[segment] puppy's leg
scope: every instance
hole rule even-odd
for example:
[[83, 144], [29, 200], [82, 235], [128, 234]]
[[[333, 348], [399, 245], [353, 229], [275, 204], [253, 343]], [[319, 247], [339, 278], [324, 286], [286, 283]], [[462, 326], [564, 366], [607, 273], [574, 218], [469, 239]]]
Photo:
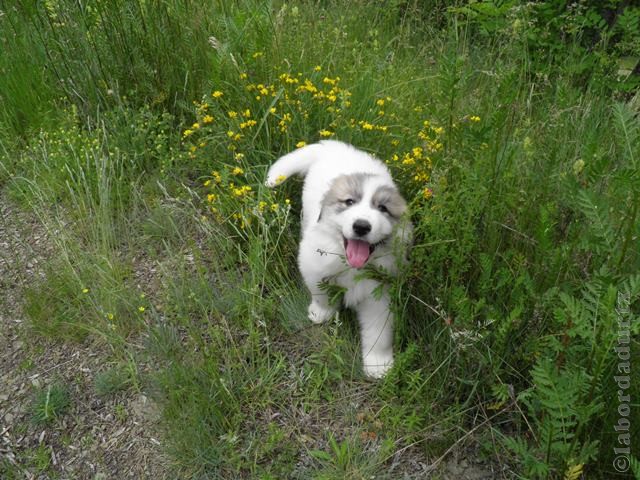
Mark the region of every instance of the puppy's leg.
[[328, 295], [319, 288], [327, 269], [325, 264], [327, 260], [319, 256], [315, 251], [311, 241], [302, 240], [299, 253], [299, 268], [306, 285], [311, 295], [311, 302], [308, 308], [308, 317], [313, 323], [320, 324], [325, 322], [332, 318], [336, 311], [336, 308], [330, 305]]
[[386, 293], [377, 299], [370, 297], [365, 299], [356, 307], [361, 331], [361, 342], [363, 358], [363, 367], [366, 375], [375, 378], [380, 378], [390, 369], [393, 363], [393, 316], [389, 309], [389, 299]]
[[310, 291], [312, 296], [312, 300], [308, 308], [308, 318], [314, 323], [319, 324], [323, 323], [332, 318], [336, 311], [336, 309], [330, 305], [327, 294], [320, 291], [317, 287], [313, 288], [308, 285]]

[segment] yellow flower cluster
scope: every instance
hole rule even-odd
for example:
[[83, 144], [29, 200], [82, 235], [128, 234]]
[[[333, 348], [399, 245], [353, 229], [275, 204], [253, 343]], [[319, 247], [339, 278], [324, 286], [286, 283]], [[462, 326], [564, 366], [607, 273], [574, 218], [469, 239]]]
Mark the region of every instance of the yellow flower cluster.
[[252, 187], [247, 185], [246, 185], [239, 187], [235, 187], [233, 183], [231, 183], [230, 186], [232, 192], [234, 196], [241, 198], [243, 198], [249, 195], [252, 191]]
[[[395, 169], [409, 184], [415, 186], [419, 198], [426, 200], [432, 198], [433, 194], [432, 190], [428, 185], [431, 179], [431, 174], [433, 161], [432, 157], [441, 153], [444, 148], [443, 140], [444, 128], [433, 124], [428, 120], [424, 120], [421, 125], [416, 135], [419, 142], [413, 147], [405, 151], [393, 154], [387, 162], [391, 168]], [[395, 139], [391, 142], [393, 146], [398, 146], [399, 142]]]
[[[309, 143], [325, 138], [353, 138], [356, 142], [364, 136], [386, 156], [388, 165], [417, 201], [430, 199], [434, 194], [430, 186], [433, 161], [444, 154], [446, 141], [445, 129], [436, 122], [424, 119], [422, 114], [426, 107], [415, 106], [416, 118], [410, 125], [396, 110], [398, 105], [391, 96], [376, 95], [370, 99], [368, 107], [360, 99], [357, 117], [351, 108], [352, 93], [343, 87], [340, 76], [332, 76], [317, 65], [309, 74], [286, 72], [279, 73], [273, 81], [254, 81], [248, 73], [242, 73], [231, 91], [215, 90], [200, 102], [195, 102], [196, 121], [182, 132], [187, 157], [207, 162], [214, 158], [221, 167], [204, 180], [206, 207], [221, 219], [233, 219], [243, 227], [251, 225], [251, 219], [258, 215], [263, 220], [269, 215], [283, 211], [278, 203], [262, 195], [270, 195], [258, 186], [264, 174], [262, 170], [254, 171], [251, 161], [264, 144], [282, 146], [283, 151], [304, 147]], [[478, 115], [468, 115], [451, 124], [453, 133], [464, 125], [475, 124], [481, 121]]]

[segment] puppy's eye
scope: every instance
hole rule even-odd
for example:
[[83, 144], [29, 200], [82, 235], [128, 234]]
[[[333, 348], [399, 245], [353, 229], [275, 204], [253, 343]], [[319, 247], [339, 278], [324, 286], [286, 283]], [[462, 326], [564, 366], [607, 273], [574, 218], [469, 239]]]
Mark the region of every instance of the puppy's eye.
[[388, 209], [387, 208], [384, 204], [380, 204], [378, 207], [378, 210], [383, 213], [388, 213]]
[[344, 200], [345, 205], [347, 206], [351, 206], [355, 203], [353, 199], [349, 198], [349, 199]]

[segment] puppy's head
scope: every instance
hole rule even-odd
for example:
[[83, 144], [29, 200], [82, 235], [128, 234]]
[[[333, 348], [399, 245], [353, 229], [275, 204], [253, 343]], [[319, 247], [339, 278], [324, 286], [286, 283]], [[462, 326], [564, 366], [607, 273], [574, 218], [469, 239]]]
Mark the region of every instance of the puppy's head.
[[362, 173], [338, 176], [332, 183], [323, 199], [319, 221], [331, 224], [342, 237], [347, 262], [351, 267], [360, 268], [364, 266], [376, 248], [389, 241], [395, 227], [407, 209], [406, 203], [399, 193], [395, 186], [380, 176]]

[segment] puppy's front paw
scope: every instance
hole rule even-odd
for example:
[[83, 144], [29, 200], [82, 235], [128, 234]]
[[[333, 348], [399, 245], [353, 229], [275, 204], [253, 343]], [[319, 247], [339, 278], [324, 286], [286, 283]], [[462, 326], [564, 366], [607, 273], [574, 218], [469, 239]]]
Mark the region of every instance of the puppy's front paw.
[[393, 365], [393, 354], [388, 355], [368, 355], [363, 360], [363, 367], [365, 375], [371, 378], [379, 379], [383, 377]]
[[326, 308], [314, 301], [312, 301], [308, 309], [308, 317], [312, 322], [316, 324], [320, 324], [325, 322], [331, 318], [335, 314], [335, 309], [330, 308]]

